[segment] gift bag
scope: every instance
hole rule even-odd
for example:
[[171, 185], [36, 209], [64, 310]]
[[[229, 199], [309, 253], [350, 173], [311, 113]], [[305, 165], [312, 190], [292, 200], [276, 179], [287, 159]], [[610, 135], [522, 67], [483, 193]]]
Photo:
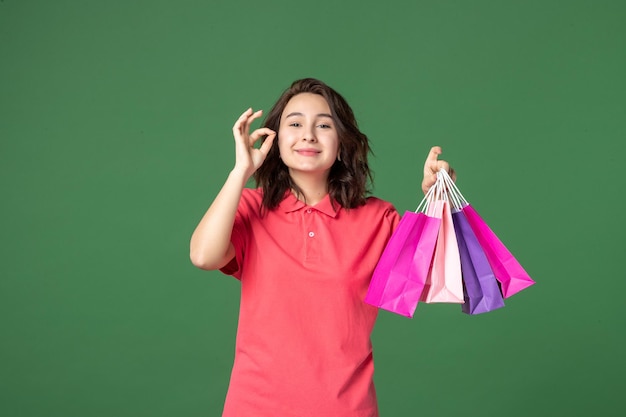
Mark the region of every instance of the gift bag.
[[462, 269], [464, 289], [464, 298], [465, 302], [462, 306], [462, 312], [469, 314], [477, 314], [491, 311], [504, 306], [503, 297], [499, 286], [485, 253], [480, 245], [476, 236], [468, 222], [463, 211], [458, 211], [452, 214], [458, 245]]
[[455, 210], [463, 211], [464, 216], [474, 233], [492, 269], [496, 279], [500, 282], [500, 289], [505, 299], [535, 283], [495, 234], [462, 195], [454, 183], [445, 171], [442, 172]]
[[[437, 238], [443, 205], [435, 202], [431, 209], [435, 216], [429, 216], [422, 212], [406, 212], [389, 240], [373, 273], [365, 300], [369, 304], [408, 317], [412, 318], [426, 281]], [[430, 192], [423, 202], [431, 197]]]
[[[448, 303], [464, 303], [464, 298], [459, 250], [446, 187], [440, 174], [438, 172], [435, 194], [437, 199], [442, 200], [443, 209], [439, 231], [431, 265], [420, 301], [427, 303], [443, 302]], [[426, 212], [434, 217], [436, 213]]]
[[498, 281], [500, 280], [503, 297], [507, 298], [535, 283], [530, 277], [520, 264], [479, 215], [472, 206], [469, 204], [462, 208], [465, 215], [484, 251]]

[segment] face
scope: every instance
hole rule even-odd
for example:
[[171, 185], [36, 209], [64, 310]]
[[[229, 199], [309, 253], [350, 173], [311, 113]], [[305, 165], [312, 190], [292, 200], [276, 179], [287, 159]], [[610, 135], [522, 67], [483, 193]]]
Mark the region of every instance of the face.
[[338, 156], [339, 140], [335, 124], [331, 116], [330, 107], [323, 96], [310, 93], [302, 93], [293, 97], [287, 104], [282, 114], [278, 136], [278, 143], [281, 159], [287, 166], [292, 175], [304, 173], [321, 174], [327, 175]]

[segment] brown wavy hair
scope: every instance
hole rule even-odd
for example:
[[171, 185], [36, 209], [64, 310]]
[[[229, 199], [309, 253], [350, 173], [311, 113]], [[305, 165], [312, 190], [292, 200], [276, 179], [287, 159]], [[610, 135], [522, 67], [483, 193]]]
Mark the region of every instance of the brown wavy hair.
[[[328, 189], [332, 202], [349, 209], [365, 204], [366, 198], [370, 191], [370, 187], [373, 182], [373, 177], [368, 164], [368, 155], [371, 151], [367, 136], [359, 130], [353, 111], [345, 99], [336, 91], [321, 81], [311, 78], [305, 78], [293, 82], [289, 88], [284, 91], [264, 120], [264, 126], [278, 133], [282, 114], [289, 100], [300, 93], [312, 93], [324, 97], [330, 108], [332, 118], [336, 126], [339, 140], [339, 155], [342, 160], [336, 160], [331, 168], [328, 178]], [[276, 140], [262, 165], [254, 174], [254, 178], [258, 187], [262, 187], [263, 193], [262, 203], [264, 207], [271, 210], [276, 208], [283, 199], [287, 190], [293, 190], [299, 195], [303, 195], [302, 190], [294, 183], [289, 174], [288, 168], [281, 160]]]

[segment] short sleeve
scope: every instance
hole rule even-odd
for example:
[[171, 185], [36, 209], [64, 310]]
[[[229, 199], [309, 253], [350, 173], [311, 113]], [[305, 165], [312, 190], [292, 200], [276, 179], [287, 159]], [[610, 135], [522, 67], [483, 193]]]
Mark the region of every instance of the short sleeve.
[[237, 279], [241, 279], [242, 267], [247, 245], [251, 231], [250, 230], [251, 217], [258, 216], [261, 200], [259, 191], [251, 189], [244, 189], [240, 200], [238, 206], [231, 234], [231, 242], [235, 250], [235, 257], [226, 265], [219, 270], [226, 275], [231, 275]]
[[385, 216], [390, 225], [391, 229], [391, 233], [393, 233], [398, 225], [401, 219], [400, 215], [395, 208], [391, 205], [390, 204], [390, 208], [386, 210]]
[[220, 269], [221, 272], [227, 275], [231, 275], [235, 276], [239, 269], [239, 263], [237, 259], [237, 256], [236, 256], [232, 258], [232, 259], [227, 265], [221, 268]]

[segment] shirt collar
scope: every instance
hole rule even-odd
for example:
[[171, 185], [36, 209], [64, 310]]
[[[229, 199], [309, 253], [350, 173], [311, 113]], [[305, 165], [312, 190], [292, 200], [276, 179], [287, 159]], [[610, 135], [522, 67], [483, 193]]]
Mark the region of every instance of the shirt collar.
[[315, 206], [310, 206], [300, 200], [298, 200], [292, 192], [288, 190], [285, 194], [284, 198], [279, 205], [279, 209], [287, 213], [297, 211], [307, 207], [325, 214], [330, 217], [335, 218], [340, 207], [338, 203], [335, 203], [337, 210], [334, 209], [331, 200], [329, 193], [319, 202]]

